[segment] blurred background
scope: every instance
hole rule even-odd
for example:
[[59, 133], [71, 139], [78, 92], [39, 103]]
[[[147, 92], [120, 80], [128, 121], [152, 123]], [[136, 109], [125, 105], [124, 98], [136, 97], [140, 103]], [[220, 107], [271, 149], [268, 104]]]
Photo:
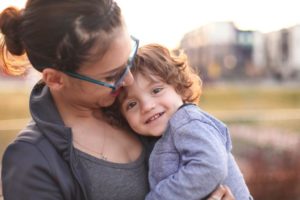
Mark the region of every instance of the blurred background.
[[[188, 55], [190, 64], [197, 70], [204, 83], [203, 94], [199, 103], [201, 107], [225, 122], [228, 126], [233, 140], [233, 152], [245, 177], [250, 190], [256, 200], [279, 200], [300, 199], [300, 163], [299, 159], [300, 129], [300, 13], [297, 8], [297, 0], [247, 1], [230, 0], [224, 1], [212, 0], [208, 1], [200, 0], [150, 0], [118, 0], [131, 33], [140, 39], [142, 44], [153, 42], [164, 44], [176, 53], [182, 50]], [[19, 130], [24, 127], [30, 118], [28, 107], [28, 98], [31, 88], [39, 78], [39, 74], [30, 68], [25, 76], [18, 77], [10, 77], [0, 72], [0, 160], [6, 146], [15, 138]], [[0, 1], [0, 11], [10, 5], [22, 8], [25, 4], [25, 0]]]

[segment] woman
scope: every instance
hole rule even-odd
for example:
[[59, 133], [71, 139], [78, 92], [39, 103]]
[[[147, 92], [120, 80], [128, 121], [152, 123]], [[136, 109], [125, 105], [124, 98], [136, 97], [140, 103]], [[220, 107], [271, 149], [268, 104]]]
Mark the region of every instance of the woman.
[[[105, 199], [143, 199], [148, 191], [147, 170], [147, 159], [154, 141], [148, 138], [142, 138], [126, 130], [112, 125], [108, 119], [104, 117], [101, 108], [111, 105], [122, 88], [132, 84], [134, 80], [130, 72], [130, 68], [138, 46], [138, 40], [129, 36], [118, 5], [111, 0], [28, 0], [25, 9], [20, 11], [14, 8], [8, 8], [1, 13], [0, 20], [0, 28], [5, 40], [1, 48], [6, 71], [11, 72], [17, 68], [10, 68], [9, 61], [6, 56], [6, 51], [14, 55], [21, 55], [25, 53], [33, 67], [42, 73], [42, 82], [37, 83], [33, 89], [30, 98], [30, 111], [33, 119], [21, 132], [14, 142], [7, 148], [3, 157], [2, 170], [3, 193], [6, 200], [25, 199], [31, 200], [54, 199], [84, 200]], [[211, 197], [215, 199], [234, 199], [229, 190], [221, 186]]]

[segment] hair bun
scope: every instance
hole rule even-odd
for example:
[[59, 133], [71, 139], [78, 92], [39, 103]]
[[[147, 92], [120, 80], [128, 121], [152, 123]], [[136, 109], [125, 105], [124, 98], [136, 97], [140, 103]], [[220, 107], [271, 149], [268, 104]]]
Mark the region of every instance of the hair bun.
[[14, 7], [9, 7], [2, 11], [0, 15], [0, 29], [2, 33], [4, 36], [5, 43], [9, 52], [14, 55], [22, 55], [24, 52], [24, 48], [20, 38], [20, 32], [19, 27], [21, 20], [21, 16], [22, 10], [20, 10]]

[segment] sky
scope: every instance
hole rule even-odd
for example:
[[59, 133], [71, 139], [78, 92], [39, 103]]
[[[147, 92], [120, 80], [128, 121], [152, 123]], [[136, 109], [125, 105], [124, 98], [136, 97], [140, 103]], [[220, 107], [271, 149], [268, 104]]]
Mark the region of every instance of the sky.
[[[139, 38], [142, 44], [153, 42], [157, 42], [165, 45], [171, 48], [175, 48], [179, 43], [184, 34], [201, 26], [212, 22], [223, 21], [232, 21], [239, 29], [246, 30], [255, 30], [263, 32], [269, 32], [278, 30], [282, 28], [286, 28], [300, 23], [300, 14], [297, 0], [209, 0], [116, 0], [122, 9], [128, 28], [131, 34]], [[25, 4], [25, 0], [0, 0], [0, 11], [9, 5], [14, 5], [22, 8]]]

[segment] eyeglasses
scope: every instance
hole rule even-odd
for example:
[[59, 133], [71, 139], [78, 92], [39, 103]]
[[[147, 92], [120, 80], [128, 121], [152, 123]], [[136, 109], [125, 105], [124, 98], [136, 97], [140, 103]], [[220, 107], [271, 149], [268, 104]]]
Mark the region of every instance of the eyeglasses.
[[114, 84], [109, 83], [97, 80], [84, 75], [79, 74], [79, 73], [67, 71], [64, 71], [64, 73], [74, 78], [82, 80], [99, 85], [110, 88], [114, 91], [115, 90], [120, 87], [124, 79], [130, 70], [133, 64], [135, 56], [137, 52], [139, 44], [139, 40], [136, 38], [132, 36], [131, 35], [132, 43], [132, 50], [128, 58], [126, 66], [124, 70], [115, 77], [114, 76], [115, 81]]

